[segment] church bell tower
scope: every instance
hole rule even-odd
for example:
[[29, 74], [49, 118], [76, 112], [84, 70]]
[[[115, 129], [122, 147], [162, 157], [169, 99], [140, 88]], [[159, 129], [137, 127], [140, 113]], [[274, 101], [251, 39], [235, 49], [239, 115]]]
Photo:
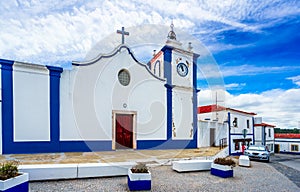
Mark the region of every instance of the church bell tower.
[[163, 56], [163, 64], [164, 78], [166, 78], [166, 82], [168, 107], [168, 137], [174, 140], [190, 140], [190, 145], [195, 145], [197, 129], [197, 67], [196, 63], [197, 63], [198, 54], [193, 53], [191, 43], [188, 44], [187, 49], [183, 48], [182, 43], [178, 39], [174, 30], [173, 21], [170, 26], [170, 30], [167, 37], [166, 45], [162, 48]]

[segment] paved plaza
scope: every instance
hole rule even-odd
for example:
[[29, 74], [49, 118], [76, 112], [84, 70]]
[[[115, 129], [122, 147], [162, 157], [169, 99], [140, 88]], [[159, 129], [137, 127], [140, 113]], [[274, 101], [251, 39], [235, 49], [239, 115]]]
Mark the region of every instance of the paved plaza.
[[[278, 171], [270, 164], [259, 162], [252, 162], [252, 168], [238, 167], [234, 167], [234, 177], [225, 179], [211, 175], [209, 171], [204, 171], [184, 173], [178, 173], [172, 170], [171, 166], [154, 166], [150, 168], [152, 175], [152, 191], [158, 192], [163, 191], [210, 191], [217, 192], [222, 191], [226, 192], [228, 191], [233, 192], [238, 191], [265, 192], [276, 191], [295, 192], [299, 192], [300, 188]], [[37, 182], [30, 182], [30, 188], [32, 192], [74, 192], [72, 191], [81, 192], [117, 191], [128, 191], [127, 184], [127, 177], [121, 177], [99, 178], [74, 180], [57, 181]]]
[[[146, 162], [149, 167], [152, 174], [152, 191], [233, 191], [285, 191], [296, 192], [300, 191], [300, 171], [285, 165], [284, 160], [290, 161], [296, 157], [278, 155], [272, 156], [271, 163], [256, 162], [252, 160], [250, 168], [236, 166], [234, 169], [234, 177], [225, 179], [211, 175], [209, 171], [204, 171], [181, 173], [172, 170], [172, 161], [186, 159], [184, 160], [195, 159], [210, 159], [215, 155], [220, 152], [220, 148], [211, 147], [209, 148], [179, 150], [131, 150], [99, 152], [77, 153], [30, 154], [10, 155], [1, 155], [0, 161], [11, 160], [18, 160], [22, 165], [31, 164], [58, 164], [81, 163], [89, 163], [140, 162]], [[111, 177], [49, 181], [30, 182], [30, 192], [77, 192], [122, 191], [128, 191], [127, 184], [127, 176], [121, 176], [119, 177]]]
[[217, 147], [208, 147], [204, 148], [192, 149], [160, 150], [123, 150], [113, 151], [95, 152], [61, 153], [56, 153], [34, 154], [24, 154], [2, 155], [0, 157], [0, 162], [8, 160], [16, 160], [25, 165], [32, 164], [60, 164], [83, 163], [103, 163], [126, 162], [134, 162], [138, 161], [147, 162], [162, 162], [172, 160], [183, 159], [206, 158], [210, 158], [219, 152], [221, 150]]

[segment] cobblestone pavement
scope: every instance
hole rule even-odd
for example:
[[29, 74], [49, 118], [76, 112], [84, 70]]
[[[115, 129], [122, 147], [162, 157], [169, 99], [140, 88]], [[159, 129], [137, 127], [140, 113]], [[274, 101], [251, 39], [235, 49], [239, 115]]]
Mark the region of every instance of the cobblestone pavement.
[[270, 165], [271, 165], [278, 171], [284, 175], [294, 183], [300, 188], [300, 171], [296, 169], [285, 165], [284, 162], [295, 160], [299, 160], [300, 158], [300, 156], [296, 155], [288, 155], [276, 154], [275, 156], [271, 156], [271, 160]]
[[[238, 167], [234, 168], [234, 177], [225, 179], [211, 175], [209, 171], [205, 171], [184, 173], [178, 173], [172, 170], [170, 166], [155, 166], [150, 168], [152, 175], [152, 191], [208, 191], [221, 192], [234, 191], [263, 192], [276, 191], [299, 192], [300, 188], [273, 167], [273, 163], [251, 162], [252, 167], [248, 168], [242, 167]], [[127, 184], [127, 177], [113, 177], [111, 178], [105, 178], [83, 179], [59, 181], [35, 182], [31, 182], [30, 185], [31, 192], [69, 192], [73, 191], [80, 192], [119, 191], [128, 191]]]

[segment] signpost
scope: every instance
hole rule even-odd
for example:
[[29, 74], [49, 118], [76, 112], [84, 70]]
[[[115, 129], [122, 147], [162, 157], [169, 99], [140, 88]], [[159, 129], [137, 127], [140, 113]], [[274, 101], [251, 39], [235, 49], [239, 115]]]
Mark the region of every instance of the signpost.
[[242, 148], [242, 152], [244, 155], [245, 147], [245, 139], [247, 135], [247, 129], [243, 129], [242, 132], [244, 139], [244, 140]]

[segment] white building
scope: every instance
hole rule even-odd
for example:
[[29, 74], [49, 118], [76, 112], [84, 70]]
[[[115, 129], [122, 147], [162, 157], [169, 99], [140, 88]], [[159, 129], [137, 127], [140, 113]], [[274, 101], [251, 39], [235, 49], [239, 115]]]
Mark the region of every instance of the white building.
[[276, 126], [265, 123], [262, 122], [262, 118], [260, 117], [255, 117], [254, 122], [254, 142], [255, 140], [254, 144], [259, 145], [263, 145], [267, 146], [271, 153], [274, 153], [274, 147], [275, 143], [274, 134], [274, 129]]
[[[245, 142], [246, 147], [247, 146], [254, 142], [254, 119], [255, 113], [242, 111], [230, 108], [228, 108], [216, 105], [210, 105], [198, 107], [198, 119], [199, 123], [198, 127], [199, 141], [199, 146], [211, 146], [213, 145], [218, 146], [221, 140], [223, 140], [227, 138], [227, 142], [229, 147], [229, 154], [233, 155], [242, 153], [242, 146]], [[244, 133], [245, 131], [245, 139], [244, 137]]]
[[300, 134], [284, 133], [276, 133], [275, 136], [275, 153], [281, 153], [296, 154], [300, 155]]
[[[144, 64], [138, 61], [130, 48], [123, 42], [109, 53], [102, 54], [98, 53], [93, 60], [72, 63], [72, 69], [68, 70], [58, 67], [26, 63], [16, 61], [0, 59], [1, 70], [0, 75], [1, 102], [0, 107], [0, 154], [25, 153], [72, 152], [99, 151], [121, 149], [148, 149], [197, 148], [197, 79], [196, 65], [199, 55], [183, 48], [172, 28], [168, 36], [167, 42], [148, 64]], [[121, 32], [124, 40], [124, 28]]]

